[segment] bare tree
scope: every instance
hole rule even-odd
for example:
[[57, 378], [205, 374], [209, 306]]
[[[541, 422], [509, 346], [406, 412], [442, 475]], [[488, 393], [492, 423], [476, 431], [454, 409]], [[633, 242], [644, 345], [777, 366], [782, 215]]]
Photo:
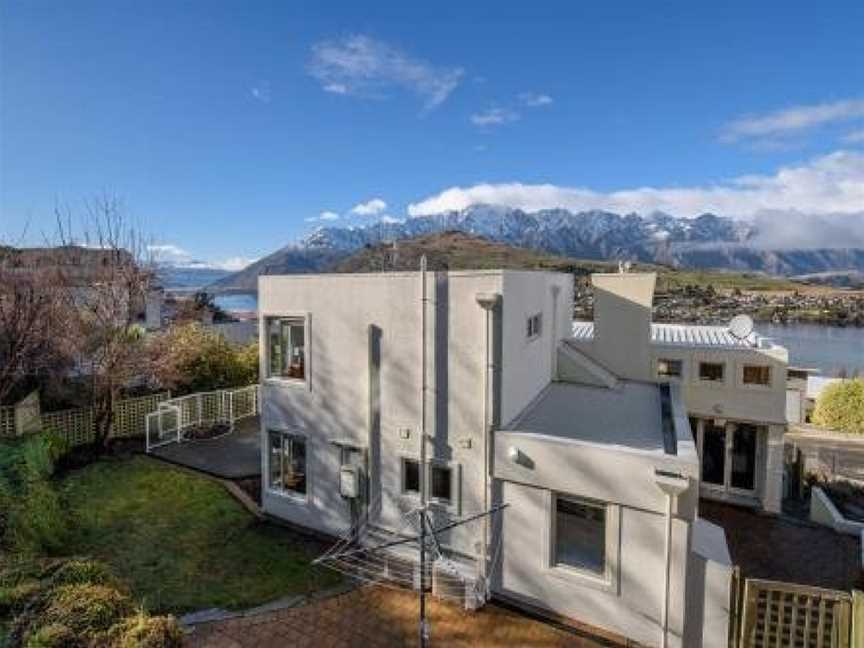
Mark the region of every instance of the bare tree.
[[150, 374], [141, 317], [154, 277], [147, 244], [139, 229], [128, 218], [121, 202], [116, 196], [102, 195], [85, 203], [78, 238], [74, 235], [72, 214], [68, 208], [56, 208], [59, 267], [62, 285], [62, 307], [64, 346], [88, 392], [87, 396], [94, 411], [96, 444], [105, 446], [110, 434], [114, 407], [124, 390], [148, 382]]
[[0, 246], [0, 403], [8, 397], [19, 382], [40, 373], [54, 370], [58, 367], [59, 357], [54, 336], [58, 322], [58, 290], [59, 278], [51, 267], [31, 267], [28, 261], [22, 261], [20, 250], [9, 246]]

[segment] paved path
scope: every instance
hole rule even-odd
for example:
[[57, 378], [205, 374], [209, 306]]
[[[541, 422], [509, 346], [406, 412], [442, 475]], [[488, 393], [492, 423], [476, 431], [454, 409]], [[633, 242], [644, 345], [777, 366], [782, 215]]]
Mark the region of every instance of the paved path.
[[261, 467], [259, 418], [256, 416], [238, 420], [234, 431], [220, 438], [192, 440], [165, 445], [150, 451], [153, 456], [225, 479], [239, 479], [261, 476]]
[[733, 563], [740, 566], [744, 577], [761, 578], [848, 591], [862, 585], [859, 541], [856, 537], [840, 534], [828, 528], [755, 512], [747, 509], [702, 499], [700, 503], [700, 515], [707, 520], [724, 527]]
[[[365, 587], [305, 606], [255, 616], [197, 625], [187, 638], [186, 645], [190, 648], [264, 648], [341, 647], [386, 648], [417, 645], [416, 629], [418, 609], [417, 595], [411, 592], [381, 587]], [[470, 613], [453, 604], [432, 600], [428, 606], [431, 622], [431, 642], [432, 646], [471, 647], [511, 646], [523, 648], [599, 648], [615, 644], [582, 636], [527, 617], [495, 605], [488, 605], [478, 612]]]

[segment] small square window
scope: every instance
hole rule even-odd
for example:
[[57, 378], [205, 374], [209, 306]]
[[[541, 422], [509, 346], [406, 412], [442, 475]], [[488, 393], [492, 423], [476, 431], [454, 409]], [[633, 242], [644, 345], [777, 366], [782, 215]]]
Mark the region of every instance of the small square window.
[[538, 313], [531, 316], [527, 320], [526, 331], [526, 335], [528, 339], [539, 337], [542, 333], [542, 313]]
[[771, 368], [768, 366], [759, 366], [745, 365], [743, 368], [743, 384], [769, 386], [771, 382]]
[[658, 377], [681, 378], [683, 374], [683, 361], [679, 359], [658, 359], [657, 364], [657, 373]]
[[419, 461], [411, 459], [403, 459], [402, 464], [402, 493], [420, 494], [420, 466]]
[[723, 363], [707, 362], [701, 362], [699, 365], [699, 378], [701, 381], [716, 382], [722, 382], [724, 379], [725, 366]]
[[452, 499], [452, 473], [450, 468], [445, 466], [431, 465], [431, 495], [434, 500], [449, 503]]
[[286, 317], [272, 317], [266, 319], [267, 345], [267, 376], [301, 380], [305, 380], [306, 372], [305, 344], [306, 340], [305, 322], [304, 318]]
[[554, 565], [568, 567], [598, 575], [605, 575], [606, 569], [606, 505], [558, 496], [555, 500], [554, 541]]

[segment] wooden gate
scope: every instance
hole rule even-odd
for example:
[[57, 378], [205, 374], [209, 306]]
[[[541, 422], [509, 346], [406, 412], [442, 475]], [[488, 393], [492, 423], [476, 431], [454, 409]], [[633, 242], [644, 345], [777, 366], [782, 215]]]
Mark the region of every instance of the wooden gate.
[[[737, 637], [737, 648], [851, 648], [852, 595], [846, 592], [759, 579], [745, 579], [739, 607], [733, 603], [732, 609], [734, 633], [733, 637]], [[736, 617], [740, 618], [740, 632], [735, 622]]]

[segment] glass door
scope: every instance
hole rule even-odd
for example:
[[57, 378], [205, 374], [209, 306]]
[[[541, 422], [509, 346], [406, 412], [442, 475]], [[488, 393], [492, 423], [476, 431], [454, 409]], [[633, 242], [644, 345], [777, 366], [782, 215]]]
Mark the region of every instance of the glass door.
[[730, 454], [730, 478], [729, 485], [733, 489], [751, 492], [756, 489], [756, 466], [758, 429], [755, 425], [739, 423], [733, 426]]
[[701, 459], [702, 467], [702, 483], [723, 487], [725, 481], [726, 451], [726, 429], [724, 425], [718, 425], [712, 420], [704, 420], [703, 426], [702, 455]]

